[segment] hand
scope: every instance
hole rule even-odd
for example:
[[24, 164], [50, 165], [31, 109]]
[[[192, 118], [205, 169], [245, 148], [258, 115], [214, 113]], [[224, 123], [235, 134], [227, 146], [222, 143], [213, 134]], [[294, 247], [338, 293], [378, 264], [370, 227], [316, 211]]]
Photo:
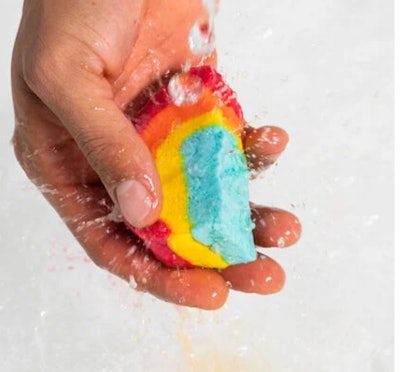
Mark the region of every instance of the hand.
[[[27, 175], [40, 189], [96, 264], [127, 280], [134, 278], [140, 290], [148, 291], [165, 300], [186, 305], [209, 309], [218, 308], [225, 302], [228, 292], [227, 280], [232, 288], [247, 292], [272, 293], [280, 289], [284, 281], [284, 274], [280, 266], [269, 258], [261, 259], [249, 264], [233, 266], [221, 272], [203, 269], [181, 270], [168, 269], [160, 265], [143, 246], [139, 240], [126, 230], [123, 224], [114, 222], [110, 214], [115, 204], [132, 226], [141, 227], [151, 224], [158, 218], [161, 204], [160, 182], [149, 151], [123, 112], [132, 99], [139, 105], [141, 93], [158, 78], [172, 71], [179, 71], [188, 61], [192, 66], [201, 63], [215, 65], [215, 53], [203, 60], [190, 51], [187, 40], [190, 28], [196, 21], [207, 22], [207, 13], [200, 1], [172, 0], [166, 1], [152, 0], [144, 1], [122, 0], [117, 3], [111, 0], [94, 1], [80, 0], [74, 1], [26, 0], [12, 60], [12, 78], [16, 125], [13, 141], [16, 155]], [[263, 207], [254, 207], [253, 211], [256, 222], [255, 240], [258, 245], [267, 246], [283, 245], [290, 245], [296, 241], [301, 229], [297, 219], [290, 213]], [[244, 143], [252, 168], [266, 167], [284, 148], [288, 138], [283, 131], [275, 128], [266, 135], [268, 128], [255, 130], [249, 128]], [[278, 141], [274, 145], [264, 140], [275, 130]]]

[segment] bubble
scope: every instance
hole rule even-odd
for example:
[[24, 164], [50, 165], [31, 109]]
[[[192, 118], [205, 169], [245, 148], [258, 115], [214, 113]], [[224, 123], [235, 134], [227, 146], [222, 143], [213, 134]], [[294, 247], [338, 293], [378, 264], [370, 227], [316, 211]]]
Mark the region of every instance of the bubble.
[[204, 90], [204, 86], [202, 81], [200, 77], [192, 75], [188, 73], [181, 73], [172, 77], [168, 85], [168, 91], [175, 105], [178, 106], [194, 105], [198, 101]]
[[189, 46], [191, 50], [195, 54], [205, 56], [209, 55], [214, 51], [215, 47], [214, 39], [214, 35], [212, 27], [209, 27], [208, 23], [201, 23], [196, 22], [191, 29], [189, 33]]

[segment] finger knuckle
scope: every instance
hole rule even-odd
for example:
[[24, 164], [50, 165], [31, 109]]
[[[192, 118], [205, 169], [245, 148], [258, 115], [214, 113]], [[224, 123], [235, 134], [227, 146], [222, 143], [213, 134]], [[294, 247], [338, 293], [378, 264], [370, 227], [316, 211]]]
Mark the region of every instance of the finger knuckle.
[[48, 47], [42, 50], [35, 51], [31, 57], [27, 58], [24, 64], [23, 72], [24, 78], [29, 87], [38, 95], [53, 93], [53, 95], [66, 71], [66, 65], [62, 50], [58, 47]]
[[93, 134], [89, 135], [87, 133], [83, 133], [77, 135], [77, 141], [80, 145], [81, 149], [85, 155], [93, 169], [101, 176], [103, 180], [107, 182], [111, 182], [110, 175], [110, 170], [108, 165], [109, 161], [113, 158], [113, 150], [114, 146], [107, 141], [104, 137], [97, 135]]

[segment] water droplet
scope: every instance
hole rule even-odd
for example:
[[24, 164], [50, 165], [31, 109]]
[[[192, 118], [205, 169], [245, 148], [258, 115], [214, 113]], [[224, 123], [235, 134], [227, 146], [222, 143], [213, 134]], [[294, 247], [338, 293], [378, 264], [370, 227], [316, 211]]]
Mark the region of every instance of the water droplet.
[[380, 216], [376, 214], [373, 214], [369, 216], [367, 220], [364, 224], [366, 226], [370, 226], [377, 222], [378, 221]]
[[122, 215], [117, 206], [113, 206], [112, 210], [110, 212], [107, 216], [107, 220], [110, 221], [117, 223], [119, 223], [123, 222], [123, 218]]
[[204, 86], [202, 81], [200, 77], [192, 75], [188, 73], [181, 73], [173, 76], [169, 82], [168, 87], [168, 91], [175, 105], [178, 106], [193, 105], [198, 101], [204, 90]]
[[[144, 262], [147, 263], [150, 261], [150, 257], [147, 255], [145, 255], [143, 259]], [[148, 280], [145, 278], [143, 278], [142, 281], [144, 283]]]
[[126, 257], [130, 257], [131, 256], [136, 252], [137, 248], [136, 246], [131, 246], [133, 247], [130, 247], [126, 255]]
[[285, 244], [286, 242], [284, 237], [280, 237], [277, 241], [277, 247], [281, 248], [285, 247]]
[[178, 304], [182, 304], [186, 303], [186, 297], [185, 296], [181, 296], [178, 300]]
[[133, 275], [129, 276], [129, 285], [132, 289], [136, 289], [137, 287], [137, 283], [134, 277], [132, 276]]
[[199, 55], [206, 56], [210, 55], [215, 49], [214, 36], [213, 30], [208, 23], [202, 23], [200, 24], [196, 22], [193, 26], [189, 33], [189, 45], [192, 52]]
[[266, 31], [265, 29], [261, 36], [262, 39], [266, 39], [270, 37], [271, 36], [273, 32], [271, 28], [267, 28]]

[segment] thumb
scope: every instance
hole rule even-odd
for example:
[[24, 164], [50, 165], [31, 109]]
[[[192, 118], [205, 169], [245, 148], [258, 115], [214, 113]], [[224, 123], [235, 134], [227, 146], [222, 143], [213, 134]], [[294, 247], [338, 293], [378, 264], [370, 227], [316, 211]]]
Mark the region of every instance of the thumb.
[[77, 103], [75, 109], [79, 116], [79, 122], [65, 120], [69, 125], [69, 129], [81, 150], [85, 155], [91, 165], [101, 179], [110, 196], [113, 200], [126, 220], [135, 227], [142, 227], [153, 223], [159, 216], [161, 205], [161, 190], [159, 178], [150, 152], [146, 145], [131, 123], [120, 110], [112, 100], [105, 100], [97, 99], [88, 104]]
[[[159, 178], [150, 152], [146, 145], [131, 123], [116, 104], [107, 81], [103, 80], [94, 86], [86, 81], [84, 87], [78, 94], [73, 94], [67, 87], [62, 93], [61, 97], [56, 97], [50, 100], [55, 112], [64, 125], [69, 131], [90, 164], [102, 181], [110, 196], [126, 220], [135, 227], [143, 227], [155, 222], [159, 215], [161, 207], [161, 188]], [[85, 91], [91, 93], [85, 95]]]

